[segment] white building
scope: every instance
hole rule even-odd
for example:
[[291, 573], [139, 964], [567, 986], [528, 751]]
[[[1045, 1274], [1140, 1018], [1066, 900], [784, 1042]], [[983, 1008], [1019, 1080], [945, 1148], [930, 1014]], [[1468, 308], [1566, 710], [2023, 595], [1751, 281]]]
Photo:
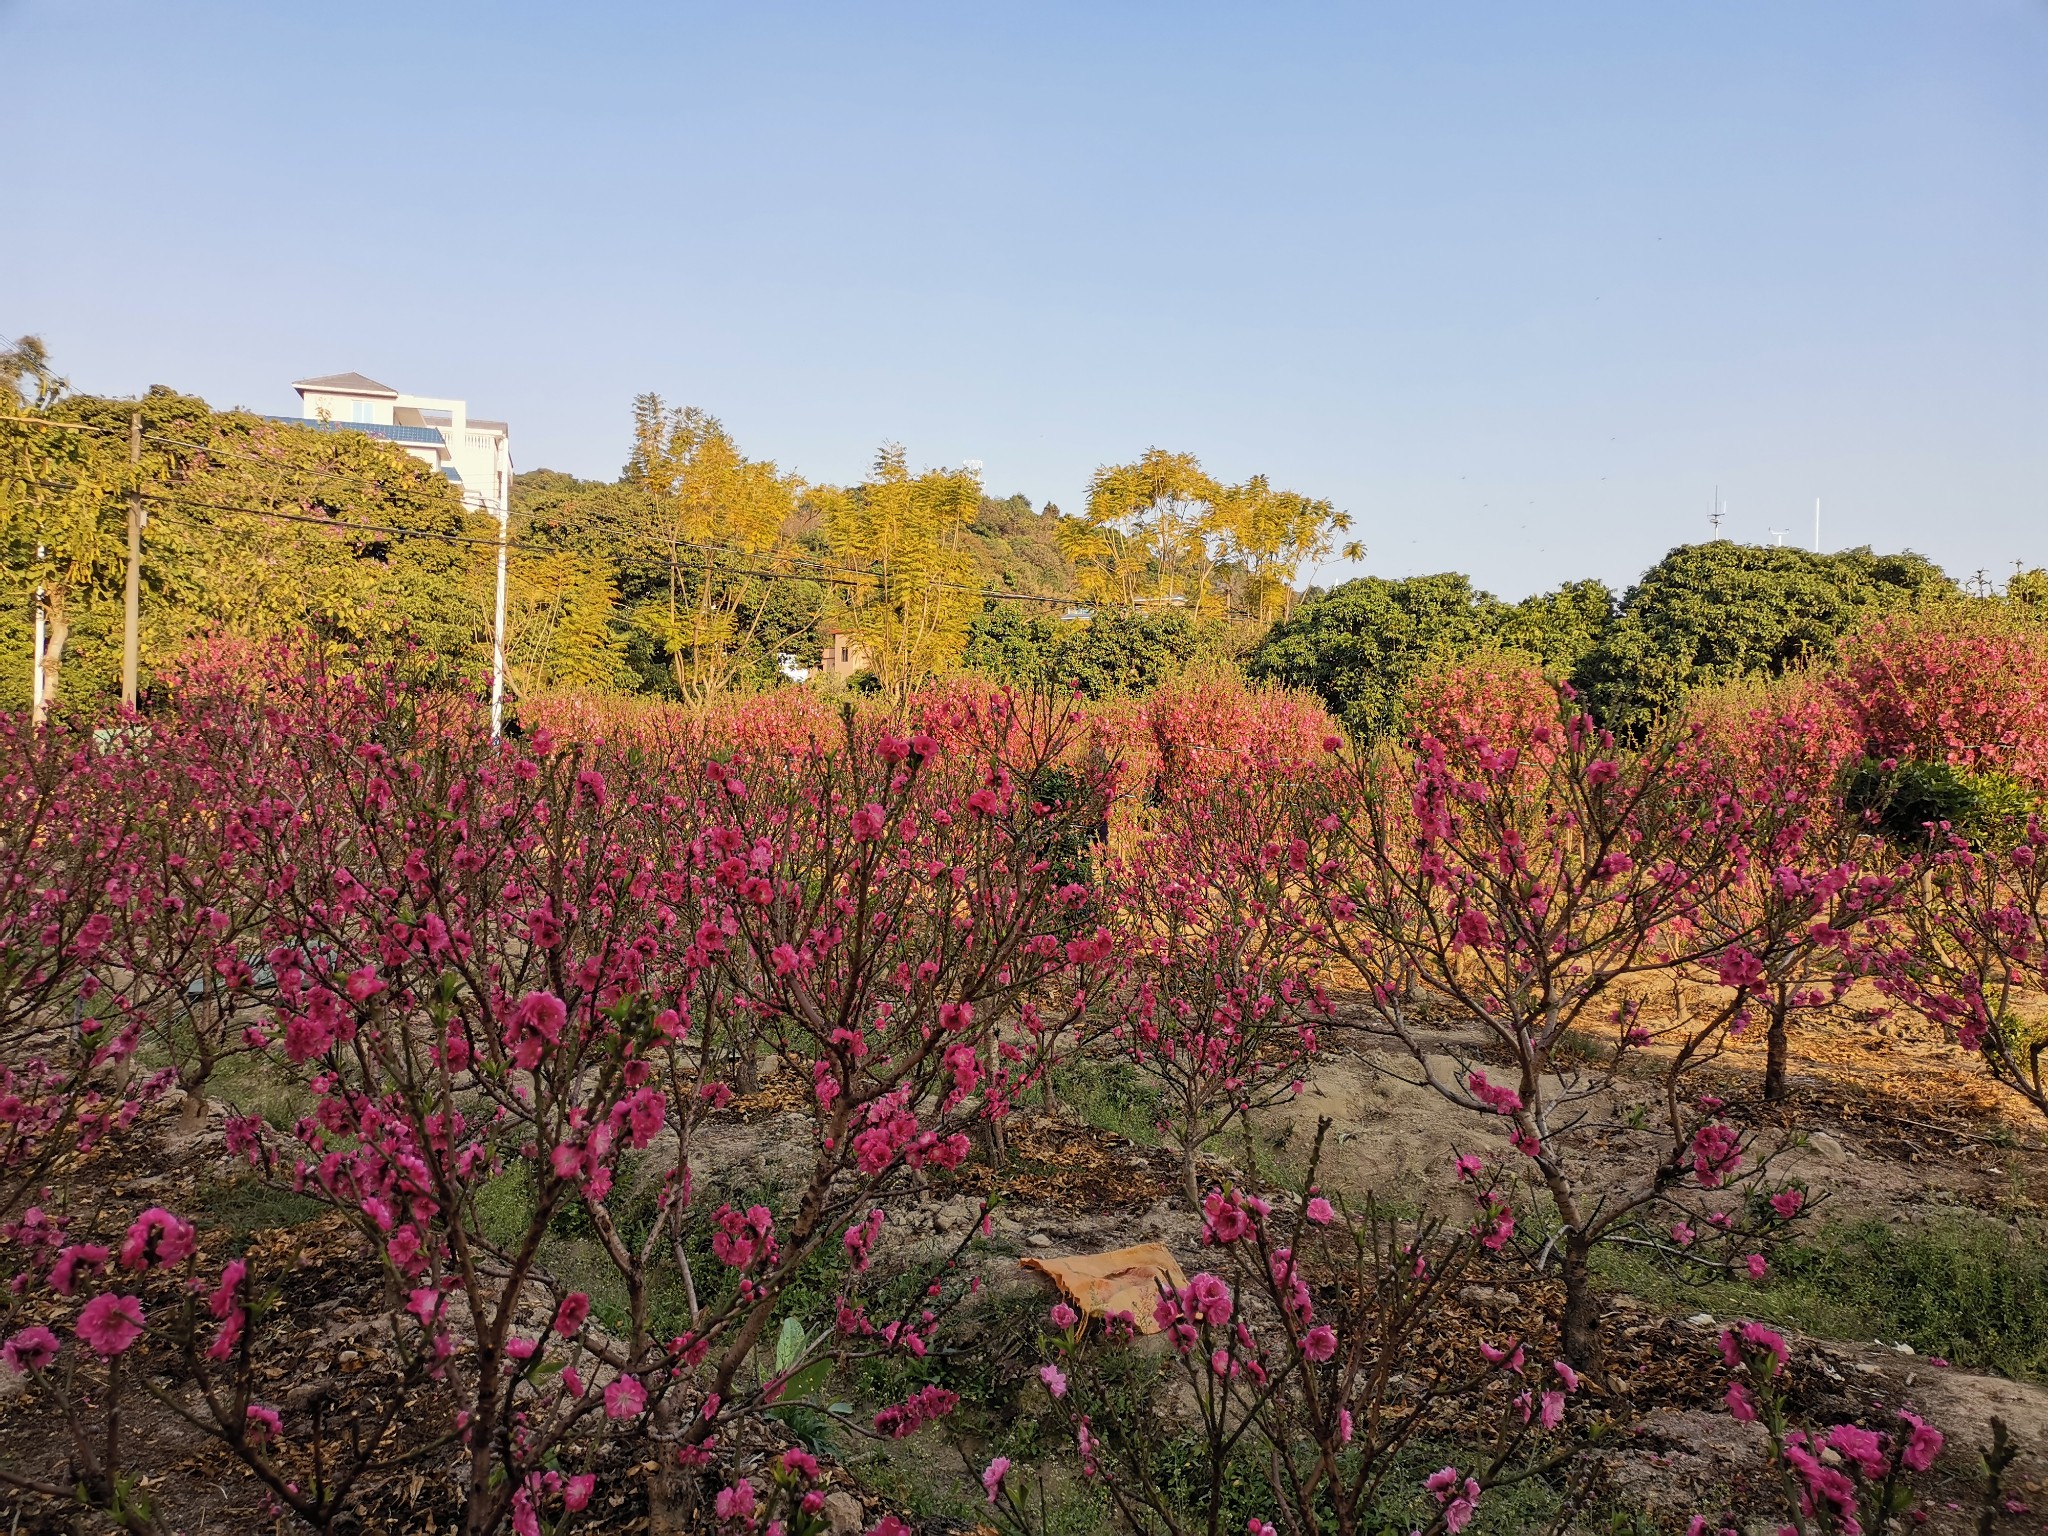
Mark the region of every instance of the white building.
[[298, 380], [293, 386], [302, 400], [303, 423], [320, 429], [357, 431], [389, 440], [435, 468], [459, 486], [468, 505], [502, 519], [508, 514], [512, 464], [507, 423], [468, 416], [466, 401], [404, 394], [356, 372]]

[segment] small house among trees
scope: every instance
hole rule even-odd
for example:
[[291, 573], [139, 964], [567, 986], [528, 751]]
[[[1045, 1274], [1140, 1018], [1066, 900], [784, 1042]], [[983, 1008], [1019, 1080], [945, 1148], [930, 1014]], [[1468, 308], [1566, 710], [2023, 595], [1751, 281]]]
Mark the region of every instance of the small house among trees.
[[826, 634], [822, 657], [822, 673], [826, 678], [843, 681], [862, 671], [873, 671], [873, 661], [869, 650], [852, 634], [841, 631], [831, 631]]

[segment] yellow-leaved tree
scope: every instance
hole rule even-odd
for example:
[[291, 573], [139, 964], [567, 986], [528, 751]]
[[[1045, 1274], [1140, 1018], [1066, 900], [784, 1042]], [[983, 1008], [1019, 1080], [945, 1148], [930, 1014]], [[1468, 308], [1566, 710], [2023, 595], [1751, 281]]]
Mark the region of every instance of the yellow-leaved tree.
[[[1241, 485], [1225, 486], [1208, 474], [1194, 455], [1152, 448], [1134, 463], [1100, 466], [1091, 479], [1086, 515], [1064, 525], [1061, 537], [1084, 594], [1098, 603], [1131, 609], [1146, 603], [1187, 607], [1198, 621], [1214, 601], [1228, 612], [1234, 607], [1227, 586], [1236, 586], [1245, 616], [1267, 621], [1290, 602], [1292, 582], [1302, 560], [1319, 560], [1332, 552], [1335, 535], [1350, 528], [1350, 518], [1327, 501], [1272, 487], [1266, 475], [1255, 475]], [[1345, 545], [1346, 559], [1361, 556], [1362, 546]], [[1221, 596], [1215, 590], [1223, 578], [1230, 578]]]
[[48, 702], [55, 702], [73, 629], [82, 611], [94, 602], [112, 599], [121, 589], [126, 558], [124, 508], [116, 493], [129, 480], [126, 460], [99, 437], [68, 423], [27, 420], [0, 423], [0, 542], [15, 608], [39, 604], [47, 627], [42, 672]]
[[640, 608], [639, 619], [666, 647], [677, 688], [685, 698], [702, 699], [732, 686], [741, 668], [738, 652], [769, 609], [763, 600], [764, 572], [781, 549], [784, 530], [802, 483], [769, 461], [747, 459], [720, 420], [695, 407], [671, 408], [651, 392], [634, 400], [634, 448], [623, 478], [653, 494], [660, 510], [655, 540], [668, 569], [667, 604]]
[[[45, 626], [42, 674], [46, 705], [90, 709], [113, 694], [120, 674], [128, 497], [139, 493], [146, 512], [141, 544], [139, 648], [144, 692], [155, 670], [196, 637], [213, 631], [261, 638], [309, 628], [325, 642], [424, 649], [457, 670], [476, 674], [488, 656], [488, 603], [471, 592], [472, 569], [487, 569], [487, 552], [461, 540], [488, 537], [489, 524], [468, 514], [450, 482], [391, 444], [360, 434], [212, 410], [204, 400], [157, 386], [133, 400], [60, 394], [61, 383], [0, 354], [7, 409], [0, 423], [0, 652], [24, 655], [38, 602]], [[0, 673], [0, 708], [27, 701], [30, 668]], [[36, 378], [33, 394], [14, 382], [25, 370]]]
[[1133, 464], [1100, 466], [1091, 478], [1086, 513], [1063, 530], [1062, 544], [1073, 563], [1084, 594], [1095, 601], [1130, 609], [1145, 601], [1176, 603], [1199, 600], [1214, 565], [1203, 530], [1220, 489], [1194, 456], [1153, 447]]
[[912, 476], [901, 444], [885, 444], [868, 479], [850, 490], [823, 492], [814, 497], [824, 514], [824, 533], [834, 557], [868, 578], [848, 587], [827, 608], [823, 624], [854, 636], [867, 653], [886, 694], [900, 701], [926, 679], [956, 664], [964, 647], [968, 625], [982, 605], [972, 585], [974, 562], [961, 548], [962, 533], [979, 510], [982, 491], [977, 471], [930, 469]]
[[[1216, 560], [1236, 567], [1241, 577], [1244, 604], [1248, 615], [1263, 623], [1282, 616], [1291, 602], [1293, 580], [1302, 561], [1319, 561], [1334, 551], [1336, 534], [1350, 530], [1352, 519], [1325, 499], [1311, 498], [1297, 492], [1273, 489], [1265, 475], [1255, 475], [1240, 485], [1226, 487], [1215, 497], [1204, 533]], [[1363, 558], [1364, 546], [1352, 540], [1340, 550], [1345, 559]]]
[[609, 689], [619, 686], [628, 674], [625, 649], [611, 622], [617, 607], [617, 589], [608, 563], [566, 550], [526, 555], [511, 563], [507, 620], [507, 662], [517, 698], [546, 689]]

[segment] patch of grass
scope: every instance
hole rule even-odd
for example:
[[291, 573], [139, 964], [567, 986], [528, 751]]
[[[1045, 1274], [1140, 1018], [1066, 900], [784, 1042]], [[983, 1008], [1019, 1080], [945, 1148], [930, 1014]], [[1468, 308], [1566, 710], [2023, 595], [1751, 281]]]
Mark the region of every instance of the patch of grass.
[[1054, 1092], [1061, 1103], [1084, 1124], [1122, 1136], [1139, 1145], [1158, 1146], [1157, 1124], [1160, 1117], [1158, 1093], [1129, 1061], [1109, 1061], [1082, 1059], [1053, 1071]]
[[198, 1226], [240, 1238], [262, 1231], [289, 1229], [311, 1220], [329, 1208], [317, 1200], [269, 1185], [258, 1178], [247, 1177], [199, 1187], [186, 1208]]
[[1900, 1228], [1877, 1220], [1826, 1223], [1804, 1241], [1779, 1250], [1770, 1279], [1762, 1287], [1721, 1281], [1698, 1287], [1683, 1285], [1629, 1253], [1603, 1252], [1596, 1262], [1613, 1285], [1664, 1305], [1779, 1323], [1822, 1338], [1909, 1342], [1919, 1353], [1944, 1357], [1963, 1368], [1995, 1371], [2016, 1379], [2048, 1381], [2048, 1233], [2038, 1224], [1952, 1217]]
[[256, 1114], [275, 1129], [288, 1131], [304, 1116], [313, 1112], [316, 1101], [311, 1092], [273, 1069], [267, 1057], [241, 1052], [219, 1062], [205, 1087], [206, 1094], [213, 1102], [230, 1104], [241, 1114]]
[[474, 1193], [473, 1200], [476, 1221], [484, 1236], [493, 1242], [504, 1244], [515, 1240], [532, 1218], [534, 1207], [531, 1177], [523, 1162], [489, 1180]]
[[[1443, 1438], [1420, 1438], [1404, 1447], [1386, 1477], [1372, 1515], [1390, 1536], [1426, 1525], [1438, 1507], [1422, 1486], [1428, 1476], [1446, 1464], [1469, 1468], [1486, 1453], [1483, 1443]], [[1564, 1505], [1567, 1481], [1575, 1469], [1570, 1466], [1548, 1477], [1536, 1476], [1488, 1492], [1481, 1500], [1469, 1530], [1486, 1536], [1550, 1530]]]

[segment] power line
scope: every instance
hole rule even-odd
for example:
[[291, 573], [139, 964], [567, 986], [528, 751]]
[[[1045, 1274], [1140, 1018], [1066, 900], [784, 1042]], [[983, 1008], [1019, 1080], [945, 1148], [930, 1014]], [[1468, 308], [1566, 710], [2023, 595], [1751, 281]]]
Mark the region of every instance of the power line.
[[[462, 546], [498, 549], [501, 539], [358, 522], [233, 503], [204, 501], [193, 497], [146, 490], [134, 493], [154, 505], [240, 514], [313, 526], [341, 533], [376, 533], [404, 540], [424, 540]], [[878, 573], [857, 571], [806, 573], [766, 570], [721, 559], [717, 563], [725, 572], [772, 581], [807, 581], [847, 587], [885, 584], [886, 578]], [[1086, 600], [1069, 596], [1015, 593], [939, 581], [933, 588], [1000, 601], [1019, 601], [1075, 605]], [[508, 550], [535, 555], [580, 554], [574, 548], [509, 538], [502, 541]], [[616, 568], [658, 572], [678, 569], [674, 563], [629, 556], [607, 557]], [[81, 484], [31, 479], [25, 483], [63, 492], [84, 489]], [[719, 557], [720, 545], [690, 544], [677, 546]]]
[[[184, 505], [306, 523], [332, 528], [344, 527], [399, 536], [498, 548], [500, 540], [344, 522], [228, 503], [211, 503], [145, 491], [142, 498], [159, 503], [180, 502]], [[885, 575], [834, 567], [810, 557], [794, 555], [784, 558], [831, 573], [811, 576], [726, 564], [727, 572], [769, 580], [813, 580], [826, 584], [852, 587], [867, 582], [885, 585]], [[1091, 599], [1073, 595], [1024, 593], [935, 581], [927, 587], [997, 601], [1031, 602], [1069, 607], [1090, 605]], [[222, 445], [199, 444], [151, 433], [142, 433], [142, 441], [181, 448], [219, 458], [269, 466], [272, 461], [235, 453]], [[113, 429], [86, 423], [68, 423], [41, 417], [4, 415], [0, 421], [113, 436]], [[546, 554], [577, 554], [578, 550], [514, 539], [502, 540], [507, 550]], [[606, 554], [616, 567], [644, 570], [672, 570], [675, 563]], [[704, 541], [677, 545], [695, 552], [718, 554], [732, 546]], [[50, 482], [33, 482], [55, 489], [79, 489]], [[289, 420], [270, 423], [290, 427]]]

